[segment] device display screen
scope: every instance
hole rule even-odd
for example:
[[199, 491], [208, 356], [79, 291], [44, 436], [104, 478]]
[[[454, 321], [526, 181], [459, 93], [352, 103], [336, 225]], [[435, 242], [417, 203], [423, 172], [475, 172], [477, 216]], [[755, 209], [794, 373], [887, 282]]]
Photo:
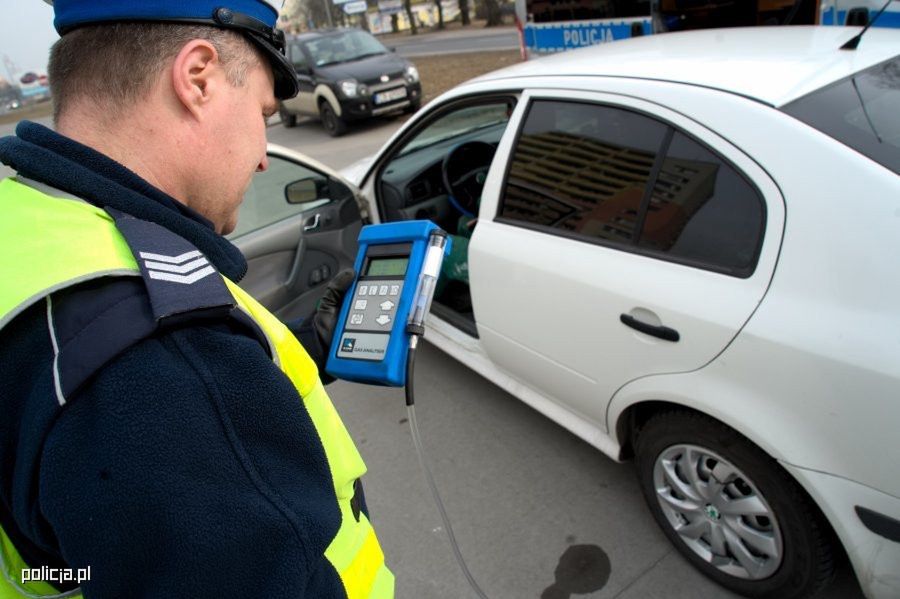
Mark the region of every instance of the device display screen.
[[365, 276], [401, 276], [405, 275], [409, 262], [409, 258], [375, 258], [369, 260], [365, 274]]

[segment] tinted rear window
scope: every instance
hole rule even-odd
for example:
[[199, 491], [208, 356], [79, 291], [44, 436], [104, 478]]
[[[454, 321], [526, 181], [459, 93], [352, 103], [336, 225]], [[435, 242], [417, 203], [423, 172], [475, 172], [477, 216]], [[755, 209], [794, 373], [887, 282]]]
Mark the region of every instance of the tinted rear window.
[[758, 191], [728, 163], [699, 143], [680, 132], [676, 132], [668, 149], [653, 190], [639, 241], [640, 246], [690, 263], [723, 268], [731, 274], [742, 276], [752, 273], [764, 231], [765, 219], [764, 205]]
[[785, 106], [782, 111], [810, 125], [895, 172], [900, 175], [900, 55], [842, 81], [816, 91]]
[[527, 223], [615, 243], [632, 244], [635, 240], [637, 219], [644, 193], [650, 179], [653, 165], [666, 133], [664, 124], [634, 112], [607, 106], [570, 102], [536, 101], [530, 110], [515, 150], [500, 216]]
[[712, 149], [652, 116], [609, 105], [570, 101], [536, 100], [531, 106], [515, 145], [497, 220], [552, 234], [649, 255], [661, 259], [745, 278], [753, 273], [765, 228], [765, 204], [755, 185]]

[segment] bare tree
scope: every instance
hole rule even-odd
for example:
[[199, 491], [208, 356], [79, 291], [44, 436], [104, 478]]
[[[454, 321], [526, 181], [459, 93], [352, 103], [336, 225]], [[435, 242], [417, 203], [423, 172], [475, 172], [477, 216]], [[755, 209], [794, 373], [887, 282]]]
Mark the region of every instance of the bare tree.
[[458, 0], [459, 8], [461, 16], [461, 22], [464, 27], [470, 24], [469, 7], [468, 0]]
[[403, 0], [404, 6], [410, 25], [410, 30], [412, 35], [416, 35], [418, 32], [416, 21], [413, 13], [411, 4], [411, 0]]
[[367, 0], [367, 9], [357, 15], [359, 20], [359, 26], [366, 31], [370, 31], [368, 19], [368, 13], [369, 1]]
[[445, 28], [444, 22], [443, 9], [442, 5], [441, 0], [433, 0], [436, 6], [438, 11], [438, 29], [441, 30]]
[[303, 21], [305, 25], [313, 27], [322, 27], [327, 26], [327, 18], [325, 8], [320, 0], [316, 1], [311, 1], [306, 0], [295, 3], [296, 12], [293, 14], [302, 15]]
[[281, 14], [286, 14], [294, 21], [302, 21], [305, 25], [317, 28], [325, 28], [336, 25], [346, 25], [347, 18], [340, 6], [334, 4], [332, 0], [287, 0]]
[[498, 0], [483, 0], [486, 13], [486, 17], [487, 21], [485, 26], [490, 27], [497, 26], [501, 24], [502, 19], [500, 7]]

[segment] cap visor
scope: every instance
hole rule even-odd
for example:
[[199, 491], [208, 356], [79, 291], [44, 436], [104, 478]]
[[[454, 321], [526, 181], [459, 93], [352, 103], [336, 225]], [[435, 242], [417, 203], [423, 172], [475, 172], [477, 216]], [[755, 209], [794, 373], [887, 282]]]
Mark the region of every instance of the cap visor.
[[241, 31], [265, 53], [269, 60], [272, 67], [275, 82], [274, 93], [277, 98], [283, 100], [295, 97], [299, 91], [299, 85], [294, 68], [287, 60], [284, 54], [276, 49], [273, 45], [263, 38], [245, 30]]

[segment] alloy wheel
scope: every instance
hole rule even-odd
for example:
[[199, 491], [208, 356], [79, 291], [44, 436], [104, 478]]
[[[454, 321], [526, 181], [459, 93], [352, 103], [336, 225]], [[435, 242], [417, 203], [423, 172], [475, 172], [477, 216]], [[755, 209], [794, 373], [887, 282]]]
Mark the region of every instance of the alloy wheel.
[[668, 447], [659, 454], [654, 465], [653, 478], [656, 498], [664, 515], [683, 543], [706, 562], [726, 574], [748, 580], [761, 580], [774, 574], [783, 561], [783, 541], [780, 527], [771, 507], [753, 482], [742, 471], [713, 451], [695, 445], [679, 444]]

